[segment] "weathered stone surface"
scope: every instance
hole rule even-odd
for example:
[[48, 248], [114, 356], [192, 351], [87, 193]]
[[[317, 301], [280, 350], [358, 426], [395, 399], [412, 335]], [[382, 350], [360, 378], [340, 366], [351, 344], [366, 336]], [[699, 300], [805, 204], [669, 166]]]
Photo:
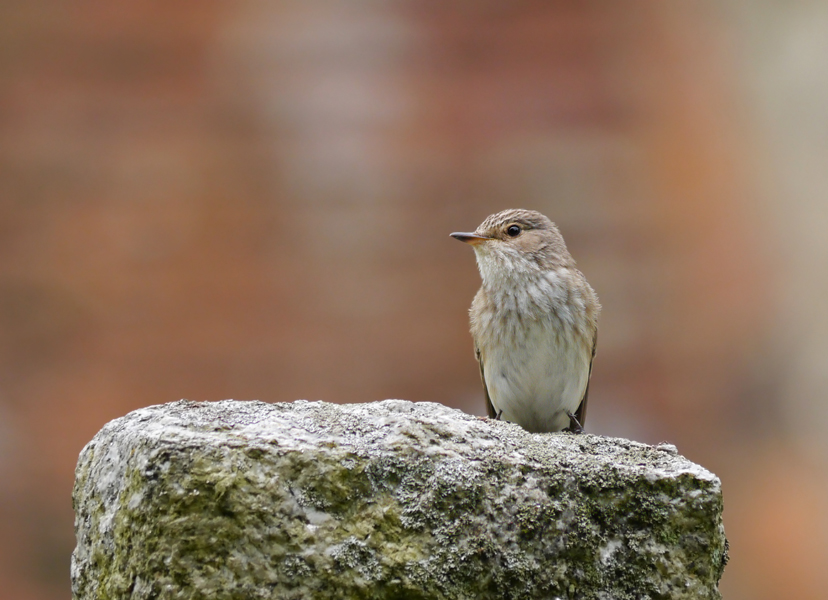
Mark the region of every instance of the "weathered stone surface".
[[482, 420], [436, 404], [391, 400], [377, 403], [339, 406], [325, 403], [181, 402], [138, 410], [106, 425], [82, 451], [77, 468], [74, 496], [77, 542], [72, 565], [73, 594], [76, 599], [371, 598], [445, 599], [484, 598], [719, 599], [717, 586], [726, 557], [720, 482], [714, 475], [678, 455], [672, 446], [652, 447], [624, 440], [572, 434], [530, 434], [512, 424]]

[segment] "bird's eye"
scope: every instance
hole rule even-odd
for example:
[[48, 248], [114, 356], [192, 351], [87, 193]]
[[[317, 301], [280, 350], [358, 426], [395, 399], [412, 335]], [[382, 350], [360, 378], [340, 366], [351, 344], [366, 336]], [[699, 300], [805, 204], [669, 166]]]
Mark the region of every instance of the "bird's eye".
[[516, 225], [512, 225], [507, 228], [506, 233], [511, 237], [515, 237], [519, 235], [521, 231], [520, 227]]

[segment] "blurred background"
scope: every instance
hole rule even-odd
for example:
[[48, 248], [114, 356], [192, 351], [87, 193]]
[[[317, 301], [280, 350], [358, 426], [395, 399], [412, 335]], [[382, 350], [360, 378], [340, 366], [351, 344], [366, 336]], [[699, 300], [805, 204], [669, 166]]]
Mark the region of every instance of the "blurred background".
[[828, 189], [828, 3], [739, 0], [688, 2], [517, 1], [166, 1], [65, 3], [0, 1], [0, 599], [55, 600], [69, 597], [69, 559], [74, 543], [71, 491], [78, 452], [106, 422], [139, 407], [182, 399], [361, 402], [392, 398], [434, 401], [483, 415], [483, 398], [467, 324], [467, 309], [480, 282], [471, 249], [449, 238], [451, 231], [472, 230], [491, 212], [510, 207], [539, 209], [558, 223], [575, 258], [604, 303], [587, 431], [652, 443], [668, 441], [722, 478], [731, 558], [720, 587], [726, 599], [824, 598], [828, 583]]

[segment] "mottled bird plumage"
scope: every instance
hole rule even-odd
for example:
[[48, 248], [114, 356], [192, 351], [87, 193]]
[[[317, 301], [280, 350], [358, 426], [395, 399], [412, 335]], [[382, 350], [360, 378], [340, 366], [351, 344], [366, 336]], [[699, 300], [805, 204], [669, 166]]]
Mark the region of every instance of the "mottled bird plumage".
[[470, 308], [471, 331], [480, 368], [489, 415], [520, 424], [530, 432], [561, 431], [570, 424], [572, 414], [582, 425], [585, 421], [589, 381], [597, 338], [597, 320], [600, 310], [597, 296], [575, 264], [557, 227], [541, 213], [520, 209], [510, 209], [490, 216], [471, 234], [451, 234], [456, 238], [473, 245], [483, 283]]

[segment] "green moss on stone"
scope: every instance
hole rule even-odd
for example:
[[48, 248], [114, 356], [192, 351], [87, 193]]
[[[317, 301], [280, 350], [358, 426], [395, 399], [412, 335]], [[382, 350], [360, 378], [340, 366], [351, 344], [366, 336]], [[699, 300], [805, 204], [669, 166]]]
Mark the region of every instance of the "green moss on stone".
[[[696, 477], [690, 470], [671, 476], [630, 475], [640, 462], [668, 469], [672, 455], [589, 436], [531, 436], [504, 424], [470, 424], [466, 437], [477, 431], [485, 443], [477, 454], [438, 417], [426, 426], [402, 420], [401, 435], [378, 433], [395, 415], [370, 426], [370, 412], [352, 420], [348, 411], [326, 405], [295, 405], [301, 416], [292, 427], [307, 426], [328, 413], [337, 415], [320, 445], [295, 444], [287, 434], [277, 442], [234, 437], [232, 405], [223, 410], [220, 433], [203, 412], [198, 414], [198, 436], [169, 439], [139, 435], [126, 452], [108, 459], [93, 443], [79, 463], [75, 493], [84, 553], [78, 553], [75, 589], [79, 599], [266, 598], [386, 598], [431, 599], [556, 597], [574, 599], [669, 597], [686, 583], [692, 587], [682, 598], [718, 598], [716, 585], [726, 558], [721, 520], [721, 496], [716, 479]], [[243, 423], [255, 422], [258, 413], [286, 415], [286, 407], [244, 407]], [[96, 481], [110, 472], [118, 480], [116, 497], [97, 489]], [[491, 442], [491, 431], [507, 440]], [[688, 581], [671, 581], [682, 573]]]

